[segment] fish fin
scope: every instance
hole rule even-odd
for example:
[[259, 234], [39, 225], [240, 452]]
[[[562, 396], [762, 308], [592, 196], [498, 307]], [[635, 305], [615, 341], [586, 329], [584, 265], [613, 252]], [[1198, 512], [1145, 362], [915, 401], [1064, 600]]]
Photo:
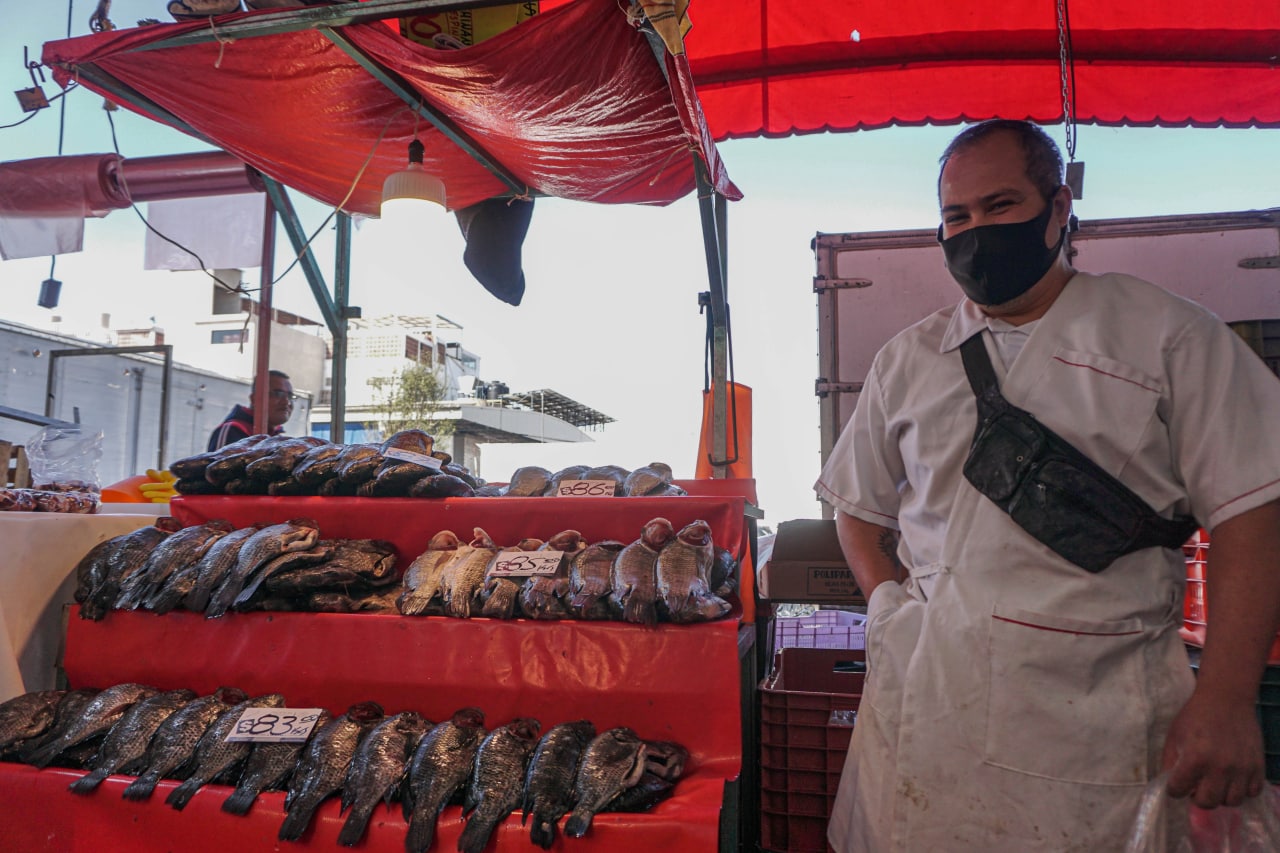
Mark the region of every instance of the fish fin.
[[62, 738], [57, 738], [23, 754], [23, 761], [39, 769], [45, 769], [65, 749], [67, 745]]
[[633, 593], [628, 599], [623, 609], [623, 617], [625, 621], [641, 624], [651, 625], [656, 624], [657, 620], [656, 606], [654, 602], [638, 597]]
[[237, 788], [222, 804], [221, 809], [225, 812], [236, 815], [245, 815], [258, 796], [258, 792], [252, 788]]
[[432, 844], [434, 837], [439, 813], [432, 810], [421, 810], [415, 809], [409, 819], [408, 829], [405, 840], [405, 847], [406, 853], [424, 853]]
[[296, 841], [301, 837], [308, 827], [319, 802], [311, 799], [306, 800], [298, 799], [288, 811], [278, 833], [278, 839], [282, 841]]
[[175, 809], [181, 811], [189, 802], [194, 795], [204, 785], [204, 780], [197, 776], [193, 776], [183, 782], [169, 793], [165, 801]]
[[69, 790], [75, 793], [87, 795], [96, 789], [101, 782], [109, 775], [109, 772], [104, 770], [93, 770], [92, 772], [72, 782], [69, 786]]
[[351, 847], [356, 845], [364, 835], [374, 807], [376, 803], [369, 805], [358, 803], [353, 806], [338, 836], [338, 843], [343, 846]]
[[592, 821], [593, 815], [590, 811], [581, 811], [575, 810], [564, 824], [564, 831], [567, 836], [575, 838], [580, 838], [584, 836], [590, 827]]
[[487, 820], [481, 821], [474, 817], [468, 820], [458, 839], [457, 846], [458, 853], [481, 853], [486, 847], [495, 826], [492, 821]]
[[556, 836], [556, 821], [550, 820], [538, 813], [534, 813], [534, 822], [530, 830], [530, 841], [545, 850], [552, 849]]
[[129, 800], [139, 801], [150, 798], [159, 778], [149, 773], [138, 778], [123, 790], [122, 797]]
[[147, 608], [156, 614], [163, 615], [175, 609], [181, 602], [183, 598], [181, 592], [168, 587], [164, 587], [146, 603]]

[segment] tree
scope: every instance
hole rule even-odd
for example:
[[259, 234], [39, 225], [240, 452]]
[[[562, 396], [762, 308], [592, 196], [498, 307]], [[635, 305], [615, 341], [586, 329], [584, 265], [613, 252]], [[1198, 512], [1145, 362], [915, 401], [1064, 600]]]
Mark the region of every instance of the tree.
[[432, 417], [442, 409], [447, 388], [443, 379], [428, 365], [419, 364], [403, 368], [391, 376], [372, 379], [370, 383], [377, 393], [379, 406], [384, 412], [383, 423], [386, 435], [405, 429], [421, 429], [438, 438], [452, 433], [455, 425], [451, 421]]

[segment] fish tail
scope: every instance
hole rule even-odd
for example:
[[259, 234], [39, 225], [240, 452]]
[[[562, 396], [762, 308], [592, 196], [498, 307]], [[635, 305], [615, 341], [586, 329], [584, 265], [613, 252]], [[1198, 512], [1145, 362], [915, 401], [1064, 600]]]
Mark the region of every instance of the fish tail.
[[422, 602], [418, 597], [411, 595], [403, 595], [397, 601], [397, 606], [402, 615], [409, 615], [413, 616], [420, 615], [425, 607], [425, 602]]
[[223, 803], [221, 807], [223, 811], [236, 815], [245, 815], [257, 797], [259, 792], [252, 786], [237, 788]]
[[592, 812], [584, 810], [582, 811], [575, 810], [565, 823], [564, 831], [567, 836], [575, 838], [581, 838], [590, 828], [593, 816]]
[[650, 625], [656, 624], [657, 619], [656, 606], [654, 602], [637, 596], [633, 592], [628, 598], [623, 609], [624, 620], [629, 622]]
[[338, 837], [338, 844], [349, 847], [354, 846], [360, 841], [364, 834], [376, 802], [371, 804], [357, 803], [353, 805], [345, 823]]
[[188, 779], [171, 791], [165, 801], [175, 809], [181, 811], [189, 802], [194, 795], [204, 784], [204, 780], [196, 776]]
[[556, 837], [556, 822], [540, 814], [535, 812], [533, 825], [530, 830], [530, 838], [533, 843], [546, 850], [551, 849]]
[[121, 794], [123, 798], [137, 801], [149, 799], [158, 781], [158, 777], [149, 771], [128, 785]]
[[61, 753], [65, 746], [63, 738], [57, 738], [27, 753], [24, 757], [25, 762], [39, 769], [44, 769]]
[[211, 592], [208, 588], [198, 586], [186, 595], [185, 606], [188, 610], [195, 612], [201, 612], [205, 610], [209, 603]]
[[423, 853], [431, 846], [434, 836], [438, 814], [429, 810], [415, 810], [410, 819], [407, 833], [405, 839], [405, 847], [406, 853]]
[[467, 822], [458, 840], [457, 847], [459, 853], [481, 853], [487, 845], [494, 826], [493, 822], [487, 819], [481, 820], [474, 815]]
[[86, 795], [95, 790], [108, 775], [110, 775], [108, 771], [95, 769], [90, 773], [72, 782], [69, 786], [69, 790], [78, 794]]
[[310, 823], [315, 810], [319, 802], [309, 799], [305, 801], [299, 800], [290, 808], [278, 832], [278, 839], [282, 841], [297, 841], [306, 830]]

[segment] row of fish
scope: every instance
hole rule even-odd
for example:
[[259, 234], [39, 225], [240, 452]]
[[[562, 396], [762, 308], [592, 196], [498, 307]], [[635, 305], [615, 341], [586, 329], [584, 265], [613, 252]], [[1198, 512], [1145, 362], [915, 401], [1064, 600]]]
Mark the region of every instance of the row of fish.
[[[653, 496], [682, 496], [688, 494], [683, 488], [674, 484], [672, 469], [666, 463], [653, 462], [632, 471], [615, 465], [596, 466], [576, 465], [553, 472], [539, 466], [527, 466], [519, 468], [512, 474], [508, 484], [497, 492], [504, 496], [521, 497], [556, 496], [595, 496], [600, 494], [598, 487], [587, 486], [587, 482], [612, 484], [612, 495], [626, 497]], [[574, 488], [574, 484], [581, 484], [581, 488]]]
[[[464, 543], [450, 530], [435, 534], [426, 549], [405, 571], [397, 606], [404, 615], [446, 615], [461, 618], [476, 616], [502, 618], [618, 620], [651, 625], [660, 620], [685, 623], [713, 620], [727, 615], [732, 607], [724, 597], [733, 590], [735, 562], [730, 552], [713, 544], [710, 525], [697, 519], [677, 531], [666, 518], [655, 518], [645, 524], [638, 539], [628, 544], [610, 539], [589, 544], [577, 530], [564, 530], [547, 540], [525, 539], [510, 548], [500, 548], [482, 528], [475, 527], [471, 541]], [[502, 575], [504, 556], [512, 550], [564, 552], [553, 574], [512, 577]]]
[[558, 724], [541, 737], [539, 721], [522, 717], [488, 731], [482, 711], [468, 706], [437, 725], [410, 710], [388, 717], [376, 702], [359, 702], [338, 718], [322, 711], [306, 743], [227, 742], [246, 708], [284, 708], [286, 699], [278, 693], [251, 698], [238, 688], [224, 687], [206, 696], [130, 683], [101, 690], [43, 691], [24, 694], [0, 705], [0, 759], [17, 760], [42, 768], [54, 765], [90, 771], [70, 784], [70, 791], [87, 796], [113, 773], [137, 776], [122, 792], [130, 800], [148, 800], [161, 779], [182, 780], [167, 796], [166, 803], [181, 811], [206, 783], [236, 785], [220, 807], [229, 814], [245, 815], [262, 791], [286, 790], [280, 840], [298, 841], [324, 799], [341, 794], [341, 813], [348, 814], [338, 840], [347, 847], [359, 843], [378, 803], [399, 799], [408, 826], [405, 845], [408, 853], [430, 849], [442, 810], [460, 797], [467, 823], [456, 846], [463, 853], [480, 853], [495, 828], [519, 808], [534, 844], [550, 850], [563, 816], [565, 835], [583, 837], [600, 811], [642, 811], [669, 797], [689, 755], [678, 743], [644, 740], [625, 726], [600, 732], [587, 720]]
[[307, 518], [237, 529], [222, 519], [184, 528], [174, 519], [165, 517], [150, 526], [102, 542], [89, 551], [76, 566], [76, 596], [82, 618], [100, 620], [109, 609], [146, 609], [163, 614], [180, 607], [216, 618], [231, 610], [305, 610], [335, 612], [377, 611], [394, 612], [398, 578], [394, 545], [380, 540], [321, 540], [316, 522]]
[[471, 496], [484, 484], [461, 465], [455, 464], [449, 454], [434, 447], [434, 437], [420, 430], [403, 430], [379, 444], [336, 444], [316, 437], [250, 436], [216, 450], [175, 461], [169, 468], [177, 478], [173, 488], [181, 494], [324, 495], [442, 497]]

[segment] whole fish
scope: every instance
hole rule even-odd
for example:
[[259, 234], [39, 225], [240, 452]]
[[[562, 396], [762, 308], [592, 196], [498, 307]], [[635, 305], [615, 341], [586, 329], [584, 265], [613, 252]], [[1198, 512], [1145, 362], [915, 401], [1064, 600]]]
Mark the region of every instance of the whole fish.
[[[254, 745], [234, 792], [225, 799], [220, 809], [231, 814], [245, 815], [261, 792], [281, 789], [293, 772], [305, 747], [305, 742], [259, 742]], [[328, 711], [320, 711], [308, 741], [332, 719]]]
[[326, 559], [314, 564], [294, 563], [283, 567], [266, 577], [262, 584], [271, 595], [306, 595], [323, 589], [340, 589], [355, 595], [366, 590], [379, 589], [395, 583], [396, 550], [393, 544], [383, 540], [359, 539], [340, 539], [317, 544], [329, 546], [330, 552]]
[[[500, 552], [491, 558], [487, 567], [482, 592], [482, 616], [492, 618], [509, 619], [515, 617], [522, 586], [522, 580], [495, 574]], [[543, 540], [527, 537], [510, 550], [534, 551], [546, 548]]]
[[457, 536], [449, 530], [437, 532], [430, 540], [425, 551], [415, 559], [405, 571], [402, 581], [403, 590], [396, 602], [399, 611], [405, 615], [422, 615], [439, 592], [441, 576], [446, 563], [453, 557], [461, 544]]
[[285, 706], [285, 697], [280, 694], [268, 694], [241, 702], [222, 712], [207, 728], [196, 745], [195, 754], [195, 766], [191, 774], [167, 796], [166, 803], [181, 811], [201, 787], [236, 767], [248, 758], [253, 746], [252, 742], [226, 741], [227, 737], [234, 732], [236, 724], [246, 709], [259, 707], [280, 708]]
[[122, 583], [142, 568], [154, 549], [171, 534], [181, 529], [181, 524], [171, 517], [164, 517], [157, 520], [154, 526], [142, 528], [119, 538], [120, 544], [106, 557], [106, 575], [104, 581], [81, 606], [80, 614], [83, 619], [100, 620], [114, 605]]
[[212, 595], [205, 612], [208, 618], [219, 618], [228, 610], [254, 571], [276, 557], [287, 552], [305, 550], [313, 546], [320, 536], [316, 523], [309, 519], [295, 519], [284, 523], [265, 527], [253, 535], [241, 546], [235, 566], [229, 570]]
[[681, 621], [687, 610], [692, 610], [696, 600], [711, 595], [707, 580], [714, 560], [714, 550], [710, 527], [705, 521], [695, 520], [682, 528], [677, 535], [662, 548], [655, 565], [657, 587], [660, 604], [673, 621]]
[[152, 551], [143, 567], [122, 582], [115, 605], [117, 609], [134, 610], [156, 593], [176, 568], [199, 562], [213, 543], [233, 530], [235, 526], [224, 520], [216, 520], [186, 528], [170, 535]]
[[341, 811], [351, 810], [338, 837], [339, 844], [353, 847], [363, 836], [377, 803], [383, 799], [389, 808], [393, 796], [403, 781], [408, 762], [431, 724], [415, 712], [406, 711], [389, 718], [378, 724], [360, 743], [343, 783]]
[[539, 741], [539, 722], [531, 718], [518, 718], [492, 732], [484, 739], [476, 753], [472, 774], [463, 807], [467, 822], [458, 840], [457, 849], [462, 853], [482, 853], [494, 829], [514, 810], [521, 805], [528, 762]]
[[624, 543], [614, 540], [605, 540], [590, 545], [574, 557], [570, 564], [568, 597], [566, 603], [569, 615], [577, 618], [597, 620], [612, 618], [608, 607], [607, 598], [611, 589], [611, 574], [615, 560], [624, 548]]
[[566, 836], [581, 838], [588, 830], [595, 814], [621, 793], [637, 783], [645, 772], [644, 743], [630, 728], [621, 727], [609, 730], [597, 736], [588, 746], [583, 756], [575, 786], [576, 804], [564, 827]]
[[621, 490], [625, 496], [641, 496], [650, 495], [661, 491], [671, 483], [671, 469], [666, 466], [660, 469], [652, 465], [634, 469], [625, 479]]
[[348, 445], [341, 455], [336, 469], [339, 482], [345, 485], [354, 486], [367, 481], [374, 477], [384, 458], [376, 445], [360, 444], [358, 445]]
[[716, 547], [714, 559], [708, 577], [708, 585], [713, 592], [722, 598], [736, 590], [736, 571], [738, 563], [731, 552], [724, 548]]
[[77, 564], [75, 569], [76, 585], [74, 600], [82, 605], [94, 595], [106, 581], [107, 573], [107, 558], [121, 543], [124, 537], [112, 537], [96, 544]]
[[403, 450], [428, 456], [434, 453], [435, 438], [421, 429], [412, 428], [398, 431], [385, 439], [378, 449], [383, 454], [390, 450]]
[[498, 549], [489, 535], [477, 526], [474, 530], [474, 537], [465, 551], [460, 548], [454, 559], [448, 562], [442, 571], [441, 582], [442, 595], [447, 615], [462, 618], [470, 617], [473, 604], [482, 587], [489, 562]]
[[483, 712], [476, 708], [463, 708], [454, 713], [450, 720], [438, 724], [423, 737], [408, 766], [407, 777], [408, 783], [402, 803], [404, 816], [408, 824], [405, 846], [407, 853], [424, 853], [431, 845], [440, 813], [456, 792], [465, 786], [472, 772], [475, 754], [486, 735]]
[[575, 795], [575, 781], [580, 763], [587, 746], [596, 736], [595, 726], [589, 721], [583, 720], [555, 725], [539, 742], [531, 758], [526, 776], [522, 815], [522, 826], [533, 814], [533, 824], [530, 830], [531, 841], [544, 849], [551, 849], [557, 833], [557, 822], [573, 807]]
[[101, 782], [114, 773], [132, 771], [135, 765], [145, 756], [148, 744], [162, 723], [171, 715], [195, 698], [196, 693], [188, 688], [158, 693], [134, 704], [109, 731], [98, 753], [90, 763], [90, 773], [71, 783], [69, 789], [74, 793], [87, 794], [96, 789]]
[[354, 592], [353, 593], [316, 591], [309, 594], [304, 601], [300, 602], [298, 609], [308, 612], [349, 613], [396, 613], [395, 599], [396, 595], [394, 589], [384, 591], [374, 590], [366, 593]]
[[267, 438], [266, 434], [255, 434], [226, 445], [216, 450], [198, 454], [175, 461], [170, 466], [169, 470], [177, 477], [181, 479], [202, 478], [205, 470], [212, 463], [225, 456], [235, 454], [248, 449], [254, 446]]
[[45, 768], [60, 754], [99, 734], [103, 734], [115, 724], [132, 705], [159, 692], [157, 688], [134, 683], [123, 683], [106, 689], [94, 696], [84, 708], [79, 717], [57, 738], [52, 740], [30, 754], [28, 763], [38, 768]]
[[600, 812], [635, 812], [646, 811], [672, 795], [676, 783], [646, 770], [636, 784], [623, 791], [606, 805]]
[[417, 463], [388, 458], [378, 469], [374, 478], [372, 492], [374, 496], [408, 496], [410, 487], [421, 479], [438, 474], [437, 470]]
[[580, 476], [580, 480], [606, 480], [614, 482], [614, 496], [625, 496], [624, 485], [631, 472], [624, 468], [614, 465], [606, 465], [591, 468]]
[[672, 525], [664, 518], [655, 518], [644, 526], [641, 537], [624, 548], [614, 562], [611, 574], [609, 600], [625, 621], [653, 625], [657, 620], [656, 601], [657, 597], [656, 564], [660, 551], [675, 534]]
[[96, 688], [89, 688], [68, 691], [56, 701], [52, 722], [44, 732], [15, 745], [18, 755], [18, 760], [24, 763], [30, 763], [31, 755], [43, 746], [57, 739], [79, 719], [85, 707], [101, 691]]
[[241, 548], [248, 539], [261, 529], [261, 524], [235, 530], [215, 541], [200, 560], [195, 563], [176, 570], [162, 588], [148, 602], [149, 609], [159, 614], [167, 613], [181, 604], [191, 611], [199, 612], [204, 610], [215, 587], [235, 564]]
[[140, 767], [142, 772], [122, 793], [123, 798], [131, 800], [144, 800], [149, 798], [160, 779], [180, 774], [194, 756], [196, 747], [205, 731], [224, 711], [248, 698], [242, 690], [230, 687], [220, 687], [214, 693], [191, 700], [163, 721], [148, 746]]
[[0, 704], [0, 755], [17, 750], [25, 743], [44, 734], [54, 725], [57, 706], [67, 691], [61, 690], [25, 692]]
[[590, 466], [582, 465], [573, 465], [562, 469], [552, 474], [549, 483], [543, 493], [544, 496], [557, 496], [560, 484], [566, 481], [571, 481], [581, 479], [581, 475], [590, 470]]
[[247, 464], [244, 470], [245, 475], [251, 479], [268, 483], [280, 480], [287, 476], [298, 462], [310, 452], [323, 445], [314, 442], [324, 440], [307, 437], [299, 437], [281, 443], [274, 448], [270, 454]]
[[549, 486], [552, 478], [552, 472], [539, 466], [527, 466], [519, 468], [512, 474], [510, 482], [505, 492], [506, 496], [521, 497], [541, 496]]
[[384, 716], [382, 708], [376, 702], [363, 702], [350, 707], [345, 714], [333, 720], [313, 736], [306, 748], [292, 778], [285, 801], [286, 816], [278, 833], [279, 841], [295, 841], [299, 839], [310, 823], [316, 809], [322, 801], [342, 788], [348, 768], [362, 739]]
[[266, 437], [242, 449], [231, 450], [241, 443], [239, 441], [215, 451], [219, 456], [204, 468], [204, 476], [210, 483], [223, 486], [232, 481], [246, 479], [245, 470], [249, 463], [270, 455], [276, 447], [294, 439], [282, 435]]
[[334, 444], [330, 443], [313, 448], [297, 461], [291, 472], [291, 476], [307, 490], [314, 490], [323, 482], [337, 476], [338, 459], [345, 448], [344, 444]]
[[247, 605], [255, 598], [255, 593], [261, 593], [261, 598], [275, 593], [274, 587], [267, 587], [268, 580], [273, 579], [279, 574], [287, 574], [291, 571], [323, 564], [334, 556], [337, 543], [333, 541], [318, 541], [309, 548], [302, 550], [287, 551], [269, 560], [254, 570], [232, 603], [233, 609], [247, 609]]
[[567, 604], [570, 564], [587, 546], [580, 532], [571, 529], [555, 534], [538, 550], [551, 551], [561, 551], [565, 554], [554, 574], [529, 576], [520, 588], [519, 602], [525, 615], [535, 619], [560, 619], [568, 616]]
[[463, 497], [473, 496], [478, 492], [464, 478], [450, 473], [441, 473], [424, 477], [411, 485], [407, 494], [411, 497], [432, 498]]

